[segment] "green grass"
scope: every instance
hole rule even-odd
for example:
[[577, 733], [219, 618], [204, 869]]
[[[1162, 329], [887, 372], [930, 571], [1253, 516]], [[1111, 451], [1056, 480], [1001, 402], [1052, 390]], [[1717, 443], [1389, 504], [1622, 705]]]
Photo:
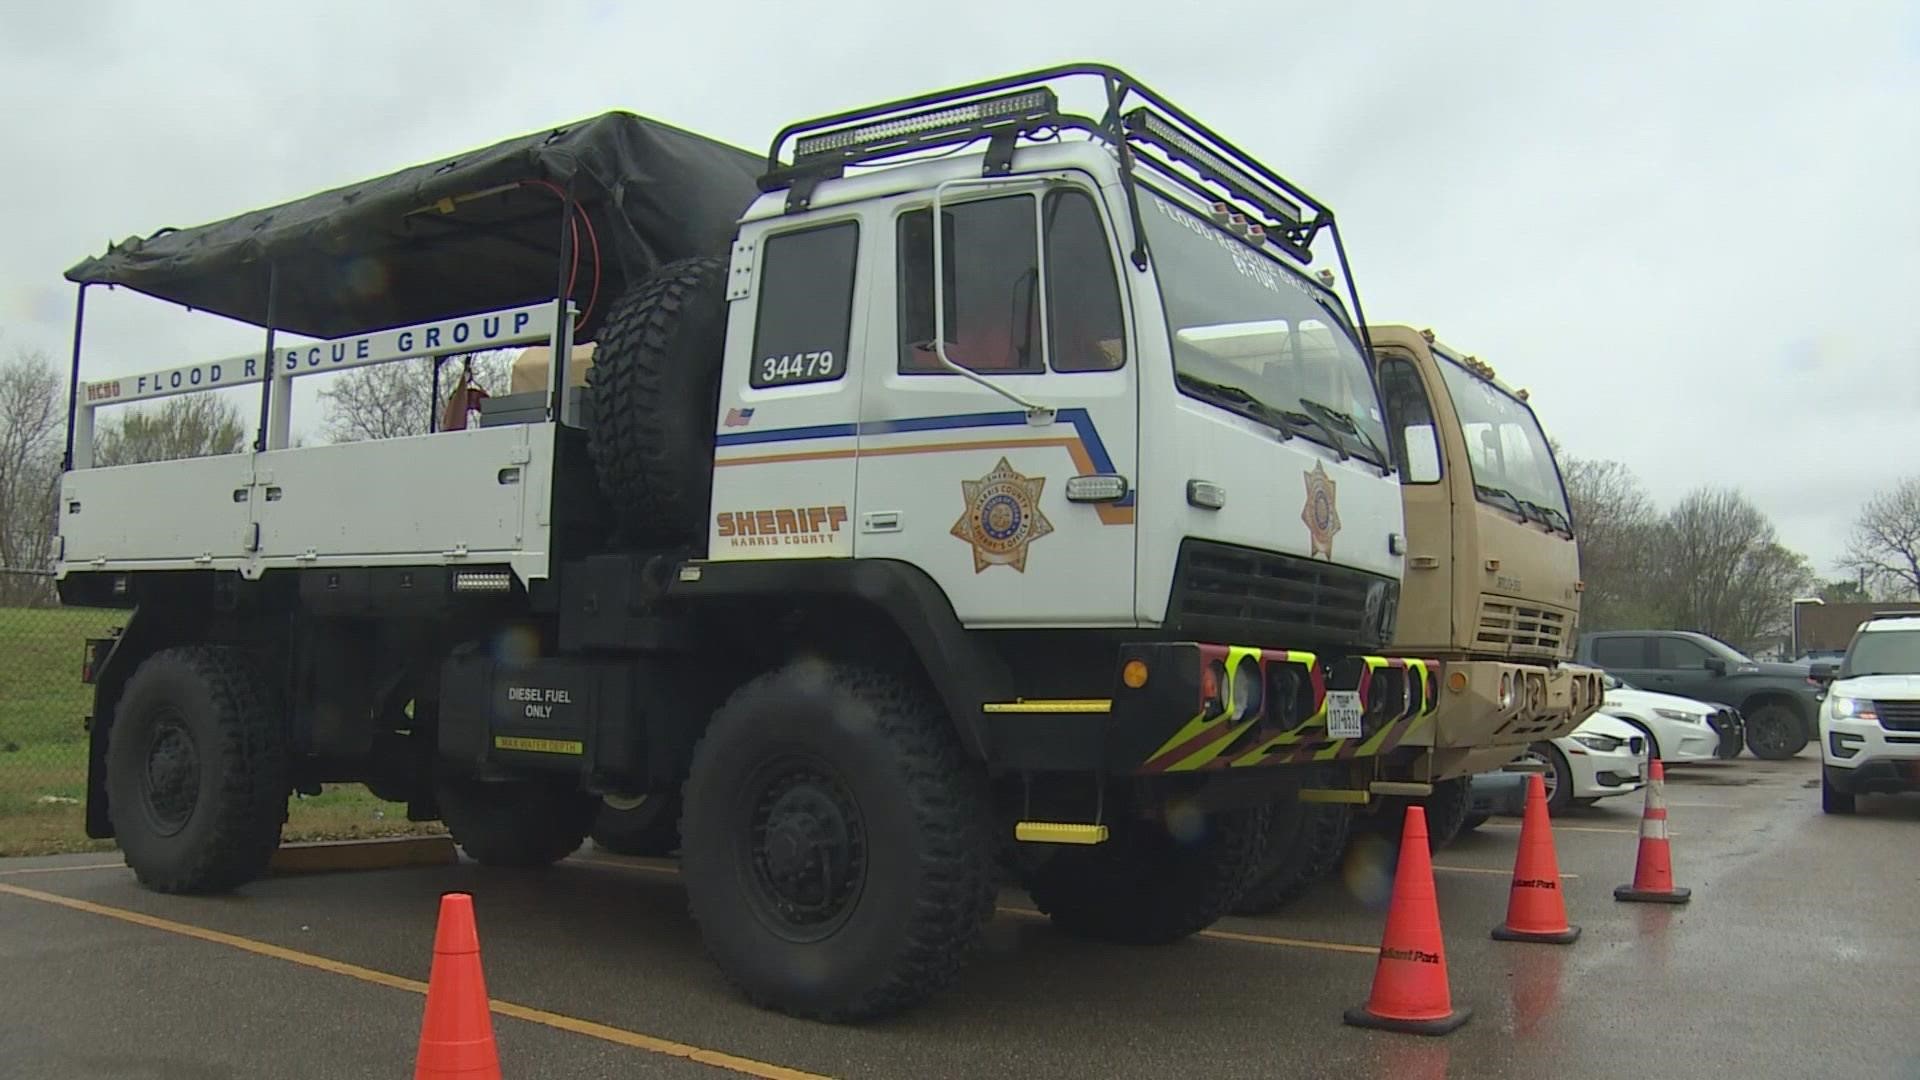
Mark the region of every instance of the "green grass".
[[[83, 827], [88, 737], [81, 722], [91, 708], [91, 688], [80, 681], [84, 639], [105, 636], [125, 619], [126, 612], [77, 609], [0, 609], [0, 856], [113, 849], [113, 842], [88, 840]], [[438, 823], [411, 823], [405, 819], [405, 805], [380, 801], [358, 784], [328, 785], [319, 796], [293, 799], [284, 836], [287, 840], [346, 839], [441, 832]]]

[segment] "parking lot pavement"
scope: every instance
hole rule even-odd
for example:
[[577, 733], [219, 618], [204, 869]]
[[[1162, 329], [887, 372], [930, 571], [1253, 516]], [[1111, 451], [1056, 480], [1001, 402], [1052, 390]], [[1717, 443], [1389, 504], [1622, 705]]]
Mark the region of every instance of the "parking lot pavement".
[[1082, 1076], [1617, 1077], [1621, 1075], [1920, 1076], [1912, 1019], [1920, 1009], [1920, 939], [1910, 929], [1920, 886], [1920, 800], [1872, 800], [1851, 820], [1819, 813], [1816, 757], [1780, 762], [1736, 761], [1669, 771], [1675, 878], [1695, 892], [1687, 907], [1618, 904], [1610, 890], [1632, 878], [1640, 800], [1629, 796], [1556, 820], [1555, 837], [1571, 917], [1585, 932], [1572, 947], [1492, 942], [1487, 932], [1503, 918], [1518, 823], [1496, 819], [1435, 857], [1453, 1000], [1475, 1011], [1467, 1026], [1440, 1040], [1360, 1031], [1340, 1024], [1341, 1009], [1365, 1001], [1380, 933], [1388, 850], [1359, 847], [1344, 872], [1280, 915], [1226, 920], [1199, 938], [1161, 949], [1130, 949], [1079, 942], [1054, 932], [1021, 892], [1006, 892], [982, 954], [958, 987], [904, 1018], [860, 1028], [816, 1025], [758, 1011], [738, 1000], [704, 958], [671, 862], [610, 857], [589, 848], [551, 872], [506, 873], [461, 866], [264, 880], [227, 899], [170, 898], [142, 891], [112, 855], [0, 862], [0, 1048], [14, 1076], [395, 1076], [410, 1068], [423, 1002], [402, 980], [426, 979], [438, 894], [456, 888], [474, 893], [489, 993], [507, 1076], [569, 1077], [798, 1072], [847, 1077]]

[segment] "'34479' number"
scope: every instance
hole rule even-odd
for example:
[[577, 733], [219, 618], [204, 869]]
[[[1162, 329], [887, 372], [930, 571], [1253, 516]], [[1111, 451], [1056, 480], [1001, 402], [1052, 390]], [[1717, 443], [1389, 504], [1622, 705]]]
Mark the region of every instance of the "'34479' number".
[[759, 361], [757, 384], [763, 386], [830, 379], [838, 376], [836, 355], [831, 349], [767, 357]]

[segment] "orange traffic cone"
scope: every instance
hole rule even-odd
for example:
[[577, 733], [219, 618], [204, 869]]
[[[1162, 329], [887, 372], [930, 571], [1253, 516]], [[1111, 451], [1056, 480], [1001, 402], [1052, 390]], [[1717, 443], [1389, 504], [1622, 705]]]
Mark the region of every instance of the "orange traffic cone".
[[1368, 1003], [1345, 1011], [1343, 1020], [1349, 1025], [1411, 1034], [1444, 1035], [1460, 1027], [1470, 1016], [1469, 1008], [1454, 1009], [1451, 1002], [1424, 809], [1413, 805], [1406, 810], [1394, 888]]
[[500, 1073], [470, 894], [450, 892], [442, 897], [415, 1075], [416, 1080], [459, 1078], [466, 1080], [500, 1080]]
[[1681, 904], [1690, 900], [1690, 888], [1674, 887], [1670, 857], [1667, 812], [1664, 800], [1664, 771], [1660, 759], [1650, 761], [1650, 775], [1640, 834], [1634, 881], [1631, 885], [1618, 886], [1614, 893], [1616, 900]]
[[1506, 921], [1491, 932], [1495, 940], [1569, 944], [1578, 939], [1581, 929], [1568, 923], [1552, 836], [1543, 779], [1538, 773], [1528, 776], [1528, 793], [1512, 881]]

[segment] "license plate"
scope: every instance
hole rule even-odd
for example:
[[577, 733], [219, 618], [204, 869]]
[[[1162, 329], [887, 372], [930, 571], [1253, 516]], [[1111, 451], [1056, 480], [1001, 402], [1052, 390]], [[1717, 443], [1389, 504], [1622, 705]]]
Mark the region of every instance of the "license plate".
[[1327, 727], [1330, 737], [1338, 739], [1357, 739], [1363, 735], [1362, 709], [1357, 691], [1331, 691], [1327, 691]]

